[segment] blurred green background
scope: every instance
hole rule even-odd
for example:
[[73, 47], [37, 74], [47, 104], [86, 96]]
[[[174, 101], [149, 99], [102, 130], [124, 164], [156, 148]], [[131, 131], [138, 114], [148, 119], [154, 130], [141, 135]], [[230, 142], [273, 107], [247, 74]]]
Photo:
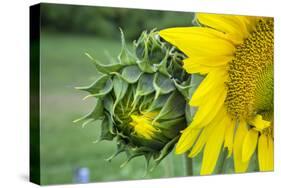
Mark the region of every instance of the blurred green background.
[[104, 160], [116, 151], [115, 143], [106, 141], [95, 144], [92, 142], [98, 139], [100, 130], [99, 121], [82, 128], [80, 124], [76, 124], [72, 123], [73, 120], [89, 112], [95, 103], [95, 99], [81, 100], [87, 94], [76, 90], [73, 87], [88, 85], [97, 79], [98, 75], [94, 66], [86, 56], [85, 51], [106, 64], [109, 54], [115, 58], [119, 52], [121, 45], [119, 27], [124, 31], [128, 46], [132, 46], [132, 41], [137, 38], [143, 30], [159, 29], [177, 26], [187, 26], [192, 24], [193, 14], [189, 13], [170, 12], [116, 8], [110, 8], [83, 6], [79, 6], [48, 4], [42, 4], [41, 9], [41, 94], [41, 177], [42, 184], [55, 184], [72, 183], [75, 170], [80, 167], [87, 167], [90, 171], [90, 182], [104, 181], [127, 180], [146, 178], [157, 178], [164, 177], [183, 176], [184, 172], [182, 156], [170, 155], [152, 172], [143, 177], [145, 170], [145, 161], [143, 157], [135, 158], [124, 168], [119, 167], [126, 159], [125, 154], [121, 154], [110, 163]]

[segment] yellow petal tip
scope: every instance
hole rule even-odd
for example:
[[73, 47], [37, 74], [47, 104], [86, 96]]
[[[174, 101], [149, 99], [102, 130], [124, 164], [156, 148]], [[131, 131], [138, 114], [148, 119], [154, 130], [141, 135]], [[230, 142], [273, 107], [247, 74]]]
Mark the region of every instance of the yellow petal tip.
[[175, 151], [175, 154], [180, 155], [178, 154], [182, 154], [187, 151], [185, 150], [184, 149], [181, 145], [177, 144]]

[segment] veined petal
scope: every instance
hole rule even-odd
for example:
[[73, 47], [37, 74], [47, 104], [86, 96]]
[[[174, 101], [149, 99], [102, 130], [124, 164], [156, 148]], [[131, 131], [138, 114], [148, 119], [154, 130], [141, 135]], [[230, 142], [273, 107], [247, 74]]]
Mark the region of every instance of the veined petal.
[[263, 134], [262, 134], [259, 139], [258, 146], [258, 158], [260, 171], [269, 171], [273, 170], [273, 142], [272, 138]]
[[184, 66], [183, 67], [188, 73], [193, 74], [198, 73], [202, 75], [204, 75], [208, 73], [217, 69], [219, 68], [217, 67], [210, 67], [199, 64], [195, 62], [191, 62], [187, 64], [182, 65]]
[[204, 100], [204, 104], [200, 105], [200, 106], [197, 111], [190, 126], [190, 127], [197, 128], [201, 128], [207, 125], [214, 119], [216, 115], [220, 113], [224, 113], [225, 109], [224, 105], [224, 101], [226, 97], [227, 91], [224, 89], [220, 89], [220, 91], [218, 87], [218, 94], [212, 95], [211, 95], [208, 97], [212, 100]]
[[251, 158], [256, 148], [258, 139], [258, 132], [256, 130], [250, 129], [252, 130], [249, 130], [244, 140], [242, 151], [242, 161], [245, 162], [249, 161]]
[[186, 58], [183, 62], [186, 64], [191, 63], [203, 65], [207, 67], [224, 67], [234, 58], [231, 56], [216, 56], [212, 57], [210, 56], [208, 57], [194, 57]]
[[245, 21], [245, 16], [222, 15], [219, 14], [197, 14], [196, 16], [200, 23], [202, 23], [202, 24], [210, 27], [222, 32], [226, 33], [232, 41], [236, 44], [240, 44], [244, 41], [242, 40], [247, 37], [249, 33]]
[[232, 154], [233, 148], [234, 135], [235, 127], [235, 122], [231, 120], [230, 121], [230, 117], [229, 120], [226, 130], [225, 138], [224, 147], [228, 149], [228, 153], [227, 157], [229, 158]]
[[201, 131], [201, 129], [193, 129], [189, 127], [187, 127], [183, 132], [176, 146], [175, 154], [181, 154], [185, 152], [191, 148], [196, 140], [198, 136]]
[[235, 172], [245, 172], [248, 168], [249, 161], [245, 162], [242, 161], [242, 150], [244, 139], [248, 132], [247, 124], [245, 121], [241, 121], [243, 122], [240, 122], [237, 128], [235, 135], [233, 148], [234, 162]]
[[235, 46], [231, 42], [225, 38], [224, 34], [220, 32], [210, 28], [196, 27], [178, 27], [176, 28], [164, 29], [159, 32], [159, 35], [167, 41], [172, 44], [178, 48], [190, 57], [195, 56], [232, 56], [235, 50]]
[[274, 168], [274, 144], [273, 140], [271, 136], [266, 137], [268, 138], [268, 149], [269, 147], [268, 156], [269, 154], [268, 158], [268, 171], [272, 171]]
[[251, 16], [244, 16], [244, 19], [247, 26], [248, 31], [251, 32], [255, 29], [256, 24], [259, 19], [261, 19], [261, 17]]
[[192, 149], [189, 155], [189, 157], [195, 157], [203, 148], [207, 140], [211, 134], [214, 129], [214, 127], [218, 125], [221, 121], [223, 117], [223, 115], [222, 114], [218, 114], [216, 118], [207, 126], [203, 129], [195, 144]]
[[213, 91], [215, 95], [216, 94], [219, 95], [219, 92], [215, 91], [219, 88], [224, 89], [226, 90], [225, 86], [225, 82], [227, 79], [227, 72], [225, 71], [218, 70], [210, 72], [200, 84], [192, 96], [192, 97], [189, 103], [192, 106], [200, 106], [200, 104], [205, 103], [201, 100], [203, 99], [207, 96]]
[[227, 125], [227, 117], [226, 117], [222, 119], [214, 128], [206, 143], [204, 150], [203, 157], [202, 165], [200, 173], [201, 175], [205, 175], [210, 174], [213, 172], [217, 162], [217, 160], [221, 150], [225, 134], [225, 130]]
[[263, 134], [259, 137], [258, 148], [258, 155], [259, 167], [261, 171], [265, 171], [267, 166], [267, 152], [266, 154], [267, 150], [267, 139], [265, 135]]
[[191, 57], [184, 60], [184, 64], [183, 66], [186, 71], [190, 73], [197, 73], [204, 74], [208, 73], [213, 70], [217, 70], [218, 68], [223, 69], [225, 69], [221, 71], [226, 71], [226, 67], [227, 63], [231, 61], [232, 57], [230, 56], [223, 56], [219, 57]]

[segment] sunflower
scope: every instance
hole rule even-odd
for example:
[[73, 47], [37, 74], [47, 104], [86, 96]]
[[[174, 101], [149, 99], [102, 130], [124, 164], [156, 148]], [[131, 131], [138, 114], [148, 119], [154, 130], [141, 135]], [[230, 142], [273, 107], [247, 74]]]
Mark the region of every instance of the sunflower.
[[134, 43], [132, 51], [127, 48], [124, 35], [121, 30], [122, 47], [119, 55], [109, 63], [102, 63], [88, 54], [100, 76], [91, 85], [75, 88], [80, 90], [85, 91], [89, 94], [85, 98], [96, 97], [96, 104], [91, 112], [73, 122], [83, 122], [83, 126], [95, 121], [100, 121], [101, 129], [100, 137], [97, 141], [107, 140], [116, 143], [117, 149], [115, 153], [106, 160], [110, 161], [118, 155], [124, 152], [128, 158], [121, 166], [125, 166], [129, 161], [136, 157], [143, 156], [146, 160], [146, 170], [152, 170], [171, 152], [178, 140], [180, 135], [180, 131], [184, 129], [187, 123], [186, 119], [185, 110], [187, 106], [184, 96], [188, 95], [190, 76], [181, 65], [185, 55], [166, 42], [161, 41], [158, 33], [153, 30], [149, 32], [144, 31]]
[[227, 149], [228, 153], [227, 157], [233, 156], [235, 172], [243, 172], [247, 171], [251, 158], [257, 154], [259, 171], [269, 171], [273, 170], [273, 162], [274, 158], [273, 149], [274, 145], [273, 124], [273, 57], [274, 29], [273, 18], [263, 17], [238, 16], [205, 14], [196, 14], [196, 20], [199, 26], [189, 27], [180, 27], [161, 30], [159, 33], [162, 38], [178, 48], [188, 56], [183, 62], [183, 67], [188, 73], [195, 74], [202, 74], [204, 78], [191, 97], [189, 104], [197, 109], [192, 121], [187, 128], [183, 131], [179, 140], [176, 146], [176, 153], [181, 154], [188, 151], [189, 157], [194, 157], [203, 150], [203, 156], [200, 174], [209, 174], [213, 173], [220, 154], [223, 149]]

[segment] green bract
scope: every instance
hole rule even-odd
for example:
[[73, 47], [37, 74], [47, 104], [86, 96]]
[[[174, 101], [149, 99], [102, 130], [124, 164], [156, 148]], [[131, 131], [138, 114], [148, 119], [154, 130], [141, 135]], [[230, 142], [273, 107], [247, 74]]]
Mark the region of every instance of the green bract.
[[168, 44], [160, 40], [157, 32], [152, 31], [149, 33], [143, 32], [139, 39], [134, 42], [133, 53], [126, 48], [124, 37], [122, 31], [122, 49], [115, 63], [107, 64], [103, 64], [98, 61], [91, 58], [97, 70], [103, 75], [89, 86], [83, 87], [79, 87], [78, 89], [89, 92], [89, 96], [96, 97], [97, 102], [92, 112], [81, 118], [75, 121], [84, 121], [83, 125], [96, 120], [102, 120], [101, 127], [102, 127], [100, 140], [113, 140], [115, 137], [117, 144], [117, 152], [107, 160], [110, 160], [121, 152], [126, 152], [128, 158], [124, 164], [136, 156], [145, 156], [148, 167], [149, 161], [153, 161], [154, 166], [158, 164], [173, 148], [178, 139], [181, 130], [185, 128], [187, 124], [187, 115], [188, 108], [186, 98], [187, 100], [190, 81], [189, 76], [182, 68], [181, 61], [185, 58], [184, 55]]

